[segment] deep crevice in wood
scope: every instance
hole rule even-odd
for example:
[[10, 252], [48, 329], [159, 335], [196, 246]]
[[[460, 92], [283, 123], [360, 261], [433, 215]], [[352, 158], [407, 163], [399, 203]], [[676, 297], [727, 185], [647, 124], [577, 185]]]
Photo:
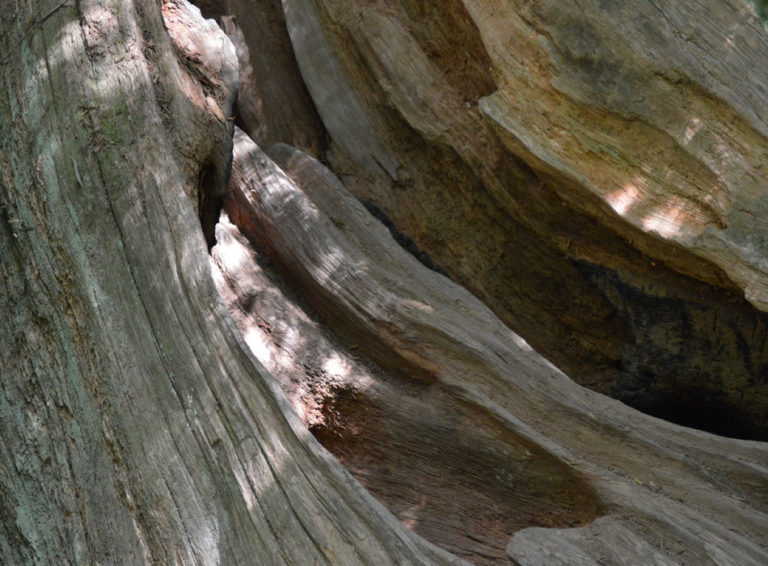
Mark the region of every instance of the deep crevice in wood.
[[215, 244], [215, 227], [223, 207], [224, 197], [220, 195], [219, 179], [217, 177], [214, 165], [203, 165], [199, 176], [197, 192], [198, 198], [198, 214], [200, 221], [202, 231], [209, 249], [210, 250]]
[[393, 238], [400, 246], [414, 257], [423, 265], [431, 270], [451, 279], [450, 275], [446, 269], [442, 266], [437, 264], [428, 253], [418, 247], [416, 243], [406, 234], [399, 230], [389, 216], [379, 207], [371, 201], [365, 198], [359, 197], [358, 199], [366, 208], [371, 214], [386, 226]]

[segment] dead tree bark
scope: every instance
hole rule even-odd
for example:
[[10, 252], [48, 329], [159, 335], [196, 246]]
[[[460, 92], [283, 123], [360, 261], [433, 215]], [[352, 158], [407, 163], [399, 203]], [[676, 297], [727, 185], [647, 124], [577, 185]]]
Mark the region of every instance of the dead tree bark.
[[[768, 454], [765, 443], [732, 440], [663, 423], [573, 383], [502, 323], [519, 322], [549, 352], [565, 344], [558, 361], [595, 374], [598, 389], [617, 377], [596, 371], [612, 367], [635, 337], [660, 333], [622, 320], [624, 287], [674, 299], [717, 331], [708, 343], [738, 348], [744, 368], [765, 368], [760, 256], [743, 239], [761, 210], [759, 153], [765, 145], [762, 85], [753, 76], [739, 87], [725, 60], [744, 66], [766, 50], [763, 28], [735, 21], [747, 5], [736, 0], [719, 3], [637, 2], [646, 18], [636, 23], [620, 2], [588, 2], [578, 11], [559, 2], [381, 2], [282, 0], [285, 22], [306, 84], [332, 142], [326, 157], [347, 185], [378, 203], [500, 314], [500, 319], [469, 293], [406, 257], [328, 169], [289, 147], [271, 152], [280, 167], [243, 135], [239, 138], [231, 214], [278, 263], [342, 337], [304, 321], [311, 345], [283, 343], [287, 358], [264, 358], [305, 418], [302, 424], [269, 371], [256, 361], [225, 309], [212, 279], [208, 253], [230, 168], [237, 73], [235, 51], [223, 34], [183, 0], [35, 0], [10, 3], [0, 14], [3, 86], [0, 96], [0, 489], [0, 554], [4, 563], [381, 564], [450, 564], [512, 560], [522, 564], [661, 563], [759, 565], [768, 562]], [[718, 157], [734, 155], [741, 167], [716, 178], [726, 200], [663, 191], [674, 185], [647, 153], [631, 162], [637, 129], [678, 156], [689, 130], [664, 131], [663, 106], [616, 105], [607, 53], [626, 61], [634, 51], [613, 49], [622, 37], [647, 48], [657, 23], [668, 48], [708, 39], [685, 31], [690, 14], [695, 22], [719, 22], [722, 45], [703, 60], [718, 63], [704, 79], [688, 59], [672, 75], [655, 72], [671, 52], [648, 60], [630, 84], [671, 88], [659, 101], [693, 100], [707, 118], [700, 128], [688, 115], [674, 114], [673, 127], [691, 126], [692, 167], [670, 170], [698, 188]], [[598, 152], [580, 123], [558, 131], [561, 120], [588, 113], [594, 97], [609, 126], [634, 115], [640, 125], [610, 129]], [[749, 422], [758, 422], [765, 377], [739, 370], [723, 390], [725, 396], [756, 395]], [[309, 362], [332, 341], [351, 341], [325, 373], [350, 360], [363, 366], [327, 380]], [[577, 166], [593, 167], [631, 193], [619, 171], [649, 175], [633, 185], [642, 199], [613, 201], [604, 177], [588, 175]], [[218, 243], [213, 249], [222, 270], [248, 281], [249, 249], [235, 246], [227, 264]], [[307, 426], [414, 531], [409, 530], [363, 488], [308, 432]], [[673, 204], [684, 199], [681, 215], [661, 214], [661, 224], [644, 225], [646, 209]], [[315, 117], [303, 101], [292, 108], [314, 128], [303, 143], [322, 148]], [[232, 293], [229, 307], [242, 324], [254, 314], [240, 307], [257, 299]], [[283, 116], [270, 123], [269, 135], [303, 138]], [[544, 132], [552, 131], [582, 144], [546, 146]], [[549, 102], [535, 123], [525, 120], [535, 99]], [[237, 241], [237, 233], [219, 224], [220, 243]], [[604, 20], [613, 13], [623, 25], [609, 33]], [[297, 372], [291, 361], [303, 360], [311, 370]], [[734, 336], [718, 342], [717, 336], [732, 325]], [[743, 192], [735, 185], [740, 171], [748, 180]], [[554, 296], [568, 309], [546, 307]]]
[[224, 35], [182, 1], [46, 2], [41, 0], [4, 6], [1, 17], [3, 90], [0, 96], [0, 145], [2, 291], [0, 295], [0, 430], [3, 436], [0, 454], [0, 554], [4, 564], [173, 564], [456, 563], [453, 558], [410, 533], [380, 506], [320, 447], [295, 418], [269, 376], [250, 357], [221, 305], [211, 279], [198, 215], [223, 191], [231, 151], [230, 111], [236, 83], [235, 52]]

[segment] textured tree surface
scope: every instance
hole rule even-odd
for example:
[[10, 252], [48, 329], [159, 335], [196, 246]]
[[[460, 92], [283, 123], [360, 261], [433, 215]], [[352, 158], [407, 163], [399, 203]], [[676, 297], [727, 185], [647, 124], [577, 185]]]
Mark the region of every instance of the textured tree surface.
[[[738, 436], [765, 439], [768, 432], [768, 365], [765, 268], [766, 104], [765, 63], [768, 59], [768, 35], [745, 2], [591, 2], [581, 3], [504, 1], [500, 2], [352, 2], [344, 0], [284, 0], [285, 18], [302, 75], [332, 142], [325, 158], [351, 192], [377, 203], [404, 232], [534, 346], [579, 382], [649, 411]], [[712, 414], [731, 423], [729, 430], [707, 422]]]
[[[0, 266], [3, 282], [0, 298], [0, 557], [7, 564], [480, 564], [611, 564], [762, 565], [768, 563], [768, 444], [728, 438], [668, 423], [637, 411], [603, 393], [655, 412], [736, 436], [765, 439], [768, 428], [768, 337], [765, 224], [768, 36], [745, 1], [672, 2], [372, 1], [324, 0], [200, 1], [221, 28], [183, 0], [35, 0], [9, 4], [0, 15]], [[397, 245], [392, 233], [427, 264], [443, 266], [450, 278], [429, 269]], [[414, 239], [383, 226], [370, 211]]]
[[230, 107], [237, 74], [234, 49], [214, 23], [206, 23], [184, 2], [149, 1], [80, 2], [61, 6], [18, 47], [10, 44], [48, 8], [41, 1], [2, 11], [3, 53], [17, 50], [3, 62], [2, 124], [2, 222], [0, 228], [3, 280], [0, 316], [2, 375], [0, 402], [2, 512], [0, 550], [3, 564], [265, 564], [454, 563], [458, 561], [415, 536], [384, 510], [318, 445], [292, 413], [269, 375], [252, 359], [220, 303], [210, 275], [207, 252], [194, 207], [222, 191], [231, 145]]
[[[522, 564], [594, 564], [599, 558], [611, 564], [759, 564], [767, 559], [768, 449], [764, 443], [725, 439], [660, 421], [574, 383], [545, 360], [472, 295], [443, 276], [429, 270], [396, 244], [387, 231], [327, 168], [309, 156], [282, 144], [266, 155], [242, 131], [235, 135], [234, 174], [225, 206], [228, 218], [219, 224], [213, 254], [223, 295], [253, 352], [281, 382], [307, 426], [402, 521], [433, 542], [478, 564], [504, 563], [509, 556]], [[321, 333], [329, 327], [337, 331], [330, 339]], [[541, 527], [574, 527], [557, 531]]]

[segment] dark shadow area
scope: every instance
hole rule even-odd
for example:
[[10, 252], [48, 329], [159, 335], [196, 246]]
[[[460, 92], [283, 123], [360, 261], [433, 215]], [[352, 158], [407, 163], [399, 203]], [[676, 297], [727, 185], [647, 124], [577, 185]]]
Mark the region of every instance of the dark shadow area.
[[400, 231], [389, 217], [374, 203], [364, 198], [358, 198], [368, 211], [388, 229], [393, 238], [401, 247], [415, 258], [426, 267], [452, 280], [447, 270], [443, 266], [436, 264], [428, 253], [420, 249], [414, 241], [408, 236]]
[[764, 23], [768, 22], [768, 0], [749, 0], [753, 6], [758, 16]]
[[221, 192], [219, 179], [215, 167], [211, 165], [202, 166], [199, 177], [197, 194], [198, 202], [198, 214], [205, 239], [209, 250], [216, 244], [215, 234], [215, 227], [218, 221], [223, 205], [223, 195], [216, 194]]
[[646, 405], [639, 405], [635, 407], [652, 416], [660, 418], [676, 424], [712, 433], [731, 438], [762, 441], [768, 440], [768, 435], [744, 417], [743, 412], [738, 407], [730, 405], [716, 399], [708, 398], [694, 392], [679, 392], [667, 399], [660, 399], [656, 402]]
[[648, 275], [617, 270], [583, 261], [577, 261], [573, 264], [602, 291], [630, 330], [633, 342], [621, 347], [619, 373], [610, 391], [610, 395], [639, 410], [674, 423], [733, 438], [767, 441], [768, 435], [768, 314], [759, 311], [742, 298], [724, 297], [706, 284], [691, 281], [687, 285], [671, 285], [662, 280], [653, 280]]

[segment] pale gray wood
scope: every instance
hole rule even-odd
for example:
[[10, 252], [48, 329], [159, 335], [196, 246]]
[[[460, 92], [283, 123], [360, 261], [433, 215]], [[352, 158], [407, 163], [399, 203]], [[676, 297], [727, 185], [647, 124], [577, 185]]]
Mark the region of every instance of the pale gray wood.
[[378, 137], [371, 116], [359, 99], [347, 78], [342, 65], [327, 40], [314, 3], [310, 0], [283, 0], [283, 6], [288, 29], [302, 76], [326, 128], [334, 141], [363, 168], [370, 174], [386, 173], [393, 179], [397, 177], [398, 160], [390, 148]]
[[81, 1], [63, 4], [40, 25], [35, 23], [51, 4], [42, 1], [4, 4], [0, 17], [3, 87], [0, 97], [0, 270], [0, 435], [0, 553], [4, 564], [446, 564], [459, 562], [406, 530], [329, 456], [306, 431], [267, 372], [254, 361], [221, 304], [210, 276], [207, 251], [195, 209], [204, 199], [222, 192], [231, 153], [231, 105], [237, 85], [234, 50], [224, 35], [184, 1]]
[[[682, 420], [688, 411], [674, 411], [680, 392], [706, 427], [706, 407], [721, 414], [721, 433], [764, 440], [768, 431], [768, 336], [765, 211], [768, 94], [768, 33], [745, 0], [682, 2], [663, 0], [564, 2], [555, 1], [357, 2], [353, 0], [286, 0], [287, 22], [301, 71], [332, 137], [334, 150], [322, 157], [353, 193], [372, 201], [439, 264], [573, 379], [639, 408]], [[372, 139], [379, 140], [395, 158], [397, 173], [392, 180], [361, 164], [360, 152], [375, 155]]]
[[257, 245], [269, 252], [313, 305], [354, 333], [381, 363], [474, 404], [587, 479], [609, 510], [607, 520], [574, 533], [551, 530], [520, 531], [511, 541], [508, 552], [521, 564], [546, 564], [546, 556], [572, 557], [574, 564], [590, 564], [602, 550], [600, 539], [607, 538], [622, 546], [614, 551], [629, 563], [720, 564], [727, 555], [742, 564], [763, 564], [768, 558], [768, 448], [765, 443], [732, 440], [680, 427], [645, 415], [575, 384], [502, 324], [494, 314], [468, 292], [426, 268], [396, 245], [387, 232], [323, 165], [299, 151], [280, 145], [270, 153], [283, 165], [279, 167], [241, 132], [236, 135], [232, 211], [238, 211], [235, 220]]
[[205, 17], [215, 18], [235, 46], [238, 58], [240, 74], [240, 88], [236, 110], [240, 124], [256, 142], [267, 147], [279, 142], [289, 143], [315, 154], [325, 151], [327, 143], [327, 135], [298, 69], [285, 22], [281, 0], [262, 0], [258, 2], [247, 0], [194, 0], [194, 4], [199, 7]]

